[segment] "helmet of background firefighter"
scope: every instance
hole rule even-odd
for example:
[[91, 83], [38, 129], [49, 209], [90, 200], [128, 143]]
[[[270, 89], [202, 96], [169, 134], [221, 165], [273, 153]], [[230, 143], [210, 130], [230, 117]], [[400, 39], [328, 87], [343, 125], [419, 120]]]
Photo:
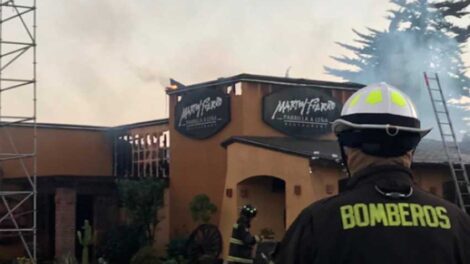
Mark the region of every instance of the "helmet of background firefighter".
[[256, 217], [257, 211], [257, 209], [253, 206], [249, 204], [245, 205], [243, 205], [242, 209], [241, 207], [240, 215], [243, 216], [244, 216], [250, 219]]
[[411, 150], [415, 149], [421, 139], [432, 130], [429, 128], [421, 128], [420, 121], [414, 104], [408, 96], [398, 89], [384, 82], [369, 85], [355, 92], [346, 102], [338, 119], [333, 122], [333, 131], [337, 136], [341, 147], [348, 146], [346, 147], [358, 148], [370, 155], [384, 157], [395, 157], [400, 156]]

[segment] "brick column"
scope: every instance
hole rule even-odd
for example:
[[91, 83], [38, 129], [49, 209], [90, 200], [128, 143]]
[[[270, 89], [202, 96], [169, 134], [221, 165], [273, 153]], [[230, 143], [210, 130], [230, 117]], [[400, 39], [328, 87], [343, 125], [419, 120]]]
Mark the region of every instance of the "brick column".
[[55, 217], [55, 253], [56, 257], [60, 257], [67, 254], [75, 255], [76, 222], [76, 190], [67, 188], [56, 188], [55, 201], [56, 208]]

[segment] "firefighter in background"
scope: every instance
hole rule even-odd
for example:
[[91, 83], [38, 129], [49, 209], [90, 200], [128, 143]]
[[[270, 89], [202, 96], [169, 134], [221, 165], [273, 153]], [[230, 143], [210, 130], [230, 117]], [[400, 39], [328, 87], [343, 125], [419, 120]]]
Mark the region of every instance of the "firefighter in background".
[[344, 162], [351, 176], [346, 191], [334, 196], [314, 203], [305, 209], [289, 228], [275, 256], [275, 264], [349, 263], [353, 264], [386, 263], [470, 263], [470, 217], [455, 205], [421, 190], [415, 186], [410, 168], [414, 151], [419, 142], [431, 129], [422, 129], [412, 101], [400, 91], [384, 83], [369, 85], [353, 94], [344, 105], [340, 118], [333, 123], [333, 129], [338, 138]]
[[250, 232], [251, 222], [256, 216], [257, 212], [256, 208], [250, 205], [244, 205], [240, 212], [240, 216], [238, 219], [236, 224], [234, 224], [230, 241], [228, 261], [229, 264], [246, 264], [253, 263], [252, 253], [254, 245], [260, 241], [260, 236], [252, 236]]

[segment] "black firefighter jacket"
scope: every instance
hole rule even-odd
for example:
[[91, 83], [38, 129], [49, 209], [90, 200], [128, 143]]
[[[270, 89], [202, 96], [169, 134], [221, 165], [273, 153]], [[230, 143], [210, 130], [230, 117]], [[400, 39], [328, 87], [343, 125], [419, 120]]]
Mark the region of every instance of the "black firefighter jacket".
[[259, 238], [256, 236], [252, 236], [249, 230], [249, 225], [248, 220], [244, 220], [243, 217], [233, 226], [232, 237], [230, 238], [229, 255], [227, 260], [229, 264], [248, 264], [253, 263], [252, 253], [254, 245], [258, 242]]
[[[411, 171], [403, 167], [383, 166], [364, 170], [353, 177], [348, 184], [348, 190], [338, 195], [314, 203], [303, 211], [290, 227], [275, 255], [275, 264], [298, 264], [327, 263], [331, 264], [348, 263], [359, 263], [404, 264], [409, 263], [470, 264], [470, 217], [453, 204], [425, 192], [412, 185]], [[394, 198], [386, 196], [397, 192], [409, 197]]]

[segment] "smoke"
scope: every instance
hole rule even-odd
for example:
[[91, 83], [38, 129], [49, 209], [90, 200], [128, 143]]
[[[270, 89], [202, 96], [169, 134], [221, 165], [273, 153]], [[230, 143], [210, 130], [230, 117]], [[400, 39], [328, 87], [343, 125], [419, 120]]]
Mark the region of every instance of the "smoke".
[[171, 1], [157, 0], [130, 1], [126, 0], [91, 0], [69, 1], [41, 0], [38, 7], [40, 116], [41, 121], [109, 125], [116, 125], [165, 117], [165, 97], [164, 89], [170, 77], [188, 84], [229, 76], [243, 72], [269, 75], [284, 76], [287, 65], [292, 65], [291, 77], [332, 80], [322, 72], [323, 65], [329, 60], [328, 55], [341, 53], [340, 48], [332, 44], [334, 40], [352, 38], [351, 27], [363, 27], [371, 24], [375, 27], [384, 28], [387, 24], [382, 14], [389, 4], [389, 0], [356, 0], [352, 6], [348, 1], [320, 1], [300, 0], [293, 3], [285, 1], [249, 0], [206, 1], [192, 0]]
[[[455, 39], [441, 30], [434, 28], [435, 22], [443, 19], [439, 13], [430, 8], [417, 8], [413, 10], [402, 10], [405, 14], [414, 13], [407, 18], [417, 19], [412, 25], [408, 23], [400, 23], [396, 13], [391, 16], [388, 30], [380, 31], [370, 29], [367, 34], [359, 33], [363, 36], [372, 36], [371, 45], [367, 51], [373, 56], [356, 57], [356, 61], [363, 65], [359, 71], [349, 72], [327, 68], [330, 73], [345, 77], [350, 80], [362, 83], [372, 83], [384, 81], [402, 90], [411, 97], [418, 109], [423, 127], [435, 127], [429, 137], [439, 138], [436, 119], [432, 107], [430, 96], [424, 82], [423, 72], [427, 72], [432, 78], [437, 72], [444, 94], [445, 99], [448, 103], [451, 118], [457, 131], [461, 133], [468, 130], [466, 123], [461, 121], [470, 114], [470, 102], [467, 91], [470, 87], [470, 79], [464, 73], [466, 69], [461, 57], [461, 46]], [[438, 88], [437, 83], [431, 80], [432, 89]], [[416, 5], [423, 3], [423, 1], [415, 1]], [[416, 18], [415, 13], [419, 13], [418, 19]], [[442, 106], [438, 106], [439, 110], [443, 110]], [[433, 91], [434, 95], [439, 94]]]
[[133, 63], [130, 61], [128, 61], [128, 66], [132, 72], [136, 75], [141, 82], [151, 84], [157, 84], [162, 87], [167, 87], [169, 84], [169, 76], [165, 74], [160, 70], [150, 65], [137, 65]]

